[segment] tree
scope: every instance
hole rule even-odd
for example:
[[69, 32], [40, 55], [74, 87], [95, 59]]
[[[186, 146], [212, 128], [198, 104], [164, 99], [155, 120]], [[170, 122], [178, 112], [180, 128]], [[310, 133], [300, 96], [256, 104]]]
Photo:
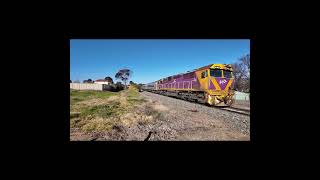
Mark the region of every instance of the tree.
[[80, 83], [80, 81], [79, 80], [75, 80], [74, 83]]
[[109, 77], [105, 77], [105, 80], [110, 83], [113, 84], [113, 79], [112, 78], [108, 76]]
[[72, 80], [70, 80], [70, 83], [72, 83]]
[[84, 80], [83, 83], [93, 83], [92, 79], [87, 79], [89, 80]]
[[136, 84], [132, 81], [130, 81], [129, 84], [131, 85]]
[[249, 74], [250, 76], [250, 54], [247, 54], [247, 55], [241, 58], [240, 59], [241, 62], [243, 63]]
[[115, 86], [117, 91], [123, 90], [124, 89], [124, 85], [120, 82], [117, 82]]
[[131, 70], [127, 69], [122, 69], [118, 71], [115, 76], [116, 79], [119, 79], [124, 82], [125, 88], [127, 83], [127, 82], [130, 77], [131, 77], [133, 72]]
[[250, 92], [250, 54], [248, 54], [244, 56], [240, 58], [239, 58], [238, 62], [237, 62], [233, 64], [233, 73], [235, 81], [235, 89], [239, 91], [246, 92]]

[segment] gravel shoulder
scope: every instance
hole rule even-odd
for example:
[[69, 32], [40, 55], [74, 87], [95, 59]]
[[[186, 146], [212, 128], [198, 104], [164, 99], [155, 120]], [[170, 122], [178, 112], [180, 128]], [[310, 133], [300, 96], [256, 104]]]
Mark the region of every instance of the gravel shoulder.
[[191, 140], [222, 141], [227, 140], [242, 140], [246, 141], [250, 140], [250, 117], [244, 115], [227, 112], [219, 109], [185, 101], [148, 92], [142, 92], [141, 96], [145, 97], [150, 103], [151, 101], [154, 107], [161, 107], [162, 115], [161, 119], [165, 122], [154, 130], [155, 131], [149, 140], [177, 140], [181, 141], [186, 140], [186, 141]]

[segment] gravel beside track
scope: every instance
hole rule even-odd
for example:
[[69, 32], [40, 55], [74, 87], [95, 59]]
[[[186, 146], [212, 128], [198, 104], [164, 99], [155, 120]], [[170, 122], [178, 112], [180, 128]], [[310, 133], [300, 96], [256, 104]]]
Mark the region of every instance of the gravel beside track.
[[[165, 123], [156, 129], [155, 132], [167, 130], [168, 134], [171, 135], [169, 139], [182, 140], [250, 140], [250, 117], [248, 116], [226, 111], [220, 109], [178, 99], [148, 92], [142, 92], [141, 95], [153, 103], [157, 107], [162, 107], [162, 119]], [[154, 137], [151, 136], [148, 140], [157, 139], [156, 132]], [[167, 137], [160, 137], [161, 140]]]

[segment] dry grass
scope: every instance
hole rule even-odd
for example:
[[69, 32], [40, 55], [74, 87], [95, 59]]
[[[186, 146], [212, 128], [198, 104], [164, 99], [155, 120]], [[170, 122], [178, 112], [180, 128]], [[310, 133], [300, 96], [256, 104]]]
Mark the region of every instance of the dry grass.
[[168, 111], [169, 109], [167, 107], [160, 104], [155, 104], [157, 105], [153, 105], [153, 107], [155, 110], [164, 111]]
[[139, 123], [141, 124], [152, 122], [154, 118], [156, 118], [160, 116], [158, 112], [150, 106], [147, 103], [139, 94], [136, 89], [131, 89], [123, 91], [116, 93], [110, 93], [100, 92], [103, 95], [99, 95], [99, 92], [82, 92], [71, 93], [71, 99], [73, 100], [70, 105], [70, 128], [78, 129], [84, 132], [88, 132], [97, 131], [102, 132], [111, 130], [114, 127], [122, 126], [127, 127], [132, 126]]

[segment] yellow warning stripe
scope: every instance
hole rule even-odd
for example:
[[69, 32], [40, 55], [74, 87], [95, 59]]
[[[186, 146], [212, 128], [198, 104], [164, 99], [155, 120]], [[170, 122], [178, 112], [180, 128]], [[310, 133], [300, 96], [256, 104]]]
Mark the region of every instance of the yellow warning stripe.
[[230, 79], [225, 89], [226, 90], [228, 90], [231, 85], [233, 81], [234, 80]]
[[214, 78], [212, 79], [211, 79], [214, 85], [216, 90], [221, 90], [221, 89], [215, 78]]

